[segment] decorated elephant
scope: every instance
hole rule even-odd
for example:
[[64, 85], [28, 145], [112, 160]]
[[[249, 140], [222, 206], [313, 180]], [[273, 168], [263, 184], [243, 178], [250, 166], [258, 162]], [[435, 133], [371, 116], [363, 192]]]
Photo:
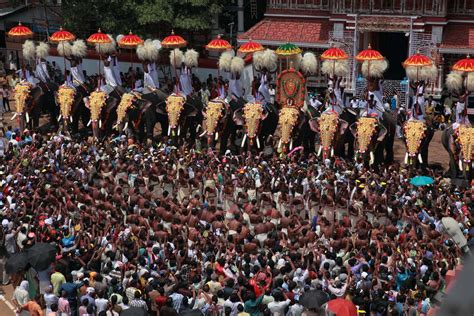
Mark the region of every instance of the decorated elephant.
[[449, 168], [447, 173], [450, 177], [455, 178], [461, 175], [470, 180], [473, 178], [472, 164], [474, 141], [474, 128], [467, 124], [456, 124], [449, 127], [444, 130], [441, 139], [443, 146], [449, 154], [450, 159], [449, 164]]
[[375, 158], [375, 153], [379, 146], [382, 142], [387, 134], [387, 130], [376, 117], [367, 116], [369, 117], [361, 117], [354, 123], [350, 127], [351, 132], [352, 132], [355, 138], [355, 144], [356, 152], [355, 156], [356, 160], [360, 160], [365, 162], [369, 162], [370, 165], [381, 162], [380, 160], [376, 161]]
[[410, 165], [415, 164], [417, 160], [421, 166], [427, 166], [428, 160], [428, 153], [429, 145], [433, 137], [435, 128], [432, 125], [432, 121], [428, 120], [425, 122], [418, 120], [411, 119], [407, 121], [404, 125], [404, 138], [407, 150], [405, 157], [405, 163]]
[[339, 114], [334, 111], [327, 111], [323, 112], [319, 118], [312, 119], [310, 122], [311, 129], [319, 134], [320, 138], [320, 146], [318, 152], [318, 156], [322, 155], [323, 159], [334, 155], [339, 143], [343, 143], [343, 139], [346, 131], [349, 126], [348, 122], [340, 118]]

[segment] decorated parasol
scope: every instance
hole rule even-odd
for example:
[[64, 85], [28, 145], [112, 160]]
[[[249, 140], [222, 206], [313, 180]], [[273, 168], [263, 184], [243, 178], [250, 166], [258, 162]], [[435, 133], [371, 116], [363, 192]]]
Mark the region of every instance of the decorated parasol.
[[[187, 45], [187, 41], [185, 40], [180, 36], [175, 34], [173, 29], [170, 35], [164, 38], [161, 42], [162, 47], [173, 49], [174, 48], [179, 48], [184, 47]], [[179, 80], [177, 75], [176, 62], [176, 54], [174, 54], [175, 62], [174, 61], [175, 66], [174, 69], [176, 80], [176, 85], [178, 91], [179, 89]]]
[[278, 56], [283, 57], [288, 57], [296, 55], [302, 53], [302, 50], [297, 46], [291, 43], [287, 43], [278, 47], [275, 52]]
[[245, 53], [253, 53], [255, 52], [264, 50], [264, 48], [260, 43], [252, 41], [250, 38], [249, 41], [243, 44], [238, 48], [238, 52]]
[[474, 58], [471, 58], [468, 54], [466, 58], [460, 60], [453, 65], [452, 69], [455, 71], [470, 72], [474, 72]]
[[[108, 35], [101, 32], [100, 28], [97, 33], [92, 34], [87, 40], [87, 44], [93, 45], [98, 44], [100, 48], [101, 43], [102, 44], [108, 44], [112, 42], [112, 41]], [[100, 87], [101, 75], [101, 59], [102, 57], [99, 51], [99, 74], [98, 87]]]
[[348, 59], [348, 56], [345, 51], [337, 47], [331, 47], [325, 51], [321, 56], [321, 59], [324, 60], [344, 60]]
[[7, 32], [8, 37], [13, 38], [17, 38], [22, 39], [29, 38], [33, 36], [33, 32], [28, 27], [21, 24], [21, 22], [19, 22], [18, 25], [9, 30], [8, 34]]
[[[140, 37], [134, 34], [130, 31], [128, 35], [125, 35], [119, 39], [118, 43], [119, 47], [127, 49], [130, 49], [130, 57], [131, 67], [133, 71], [133, 69], [132, 50], [136, 48], [139, 45], [143, 44], [144, 42]], [[134, 87], [134, 75], [132, 70], [132, 87]]]
[[[56, 43], [59, 45], [63, 45], [63, 51], [64, 49], [64, 43], [69, 41], [73, 41], [76, 37], [75, 35], [68, 31], [63, 29], [64, 28], [60, 27], [59, 31], [54, 32], [49, 38], [49, 41]], [[64, 66], [64, 70], [65, 80], [67, 79], [66, 76], [66, 60], [65, 56], [63, 56]]]
[[415, 67], [416, 69], [416, 78], [418, 82], [420, 68], [427, 67], [434, 65], [433, 64], [433, 60], [428, 57], [417, 52], [417, 53], [413, 55], [408, 57], [403, 63], [404, 68], [411, 67]]
[[206, 50], [211, 51], [215, 51], [220, 52], [232, 49], [232, 47], [228, 41], [221, 38], [221, 37], [220, 33], [216, 38], [210, 41], [206, 46]]
[[369, 78], [370, 76], [370, 62], [373, 61], [377, 61], [384, 60], [384, 57], [376, 50], [372, 49], [370, 44], [369, 44], [367, 49], [360, 52], [356, 55], [355, 60], [356, 60], [363, 63], [363, 62], [367, 61], [368, 75]]

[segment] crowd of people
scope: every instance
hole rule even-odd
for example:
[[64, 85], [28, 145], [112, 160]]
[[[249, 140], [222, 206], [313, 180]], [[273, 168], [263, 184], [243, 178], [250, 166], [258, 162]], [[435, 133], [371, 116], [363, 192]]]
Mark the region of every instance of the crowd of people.
[[[304, 307], [300, 298], [313, 290], [321, 290], [329, 299], [344, 298], [351, 301], [367, 315], [425, 315], [434, 303], [436, 295], [445, 291], [445, 274], [460, 263], [462, 253], [454, 241], [443, 232], [441, 218], [448, 216], [457, 220], [463, 232], [471, 243], [473, 198], [470, 189], [457, 188], [435, 170], [427, 171], [436, 180], [432, 186], [416, 187], [408, 182], [416, 173], [396, 163], [370, 170], [361, 164], [336, 158], [321, 160], [315, 155], [295, 152], [285, 157], [249, 154], [217, 156], [212, 151], [200, 152], [187, 147], [177, 148], [164, 143], [148, 147], [124, 136], [98, 143], [87, 140], [73, 140], [63, 135], [44, 135], [8, 129], [2, 138], [6, 145], [0, 156], [1, 191], [0, 195], [1, 239], [0, 263], [2, 284], [11, 282], [15, 288], [12, 300], [18, 313], [34, 315], [60, 315], [118, 315], [131, 308], [152, 315], [286, 315], [324, 315], [320, 308]], [[5, 263], [13, 254], [23, 251], [36, 243], [53, 243], [57, 249], [56, 259], [47, 270], [38, 271], [31, 265], [10, 275], [5, 272]]]

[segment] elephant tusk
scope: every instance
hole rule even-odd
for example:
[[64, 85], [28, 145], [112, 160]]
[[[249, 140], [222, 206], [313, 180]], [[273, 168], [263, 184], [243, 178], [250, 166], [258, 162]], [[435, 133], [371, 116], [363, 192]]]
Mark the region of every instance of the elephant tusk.
[[124, 126], [124, 130], [127, 130], [128, 128], [129, 123], [127, 121]]
[[321, 156], [322, 150], [323, 146], [322, 148], [322, 145], [320, 145], [317, 155], [317, 156]]
[[59, 122], [61, 120], [62, 116], [61, 114], [60, 114], [57, 119]]
[[257, 148], [260, 149], [260, 143], [258, 135], [256, 138]]
[[371, 150], [370, 152], [370, 159], [369, 164], [372, 165], [373, 165], [375, 160], [374, 154]]
[[203, 137], [206, 133], [206, 132], [205, 130], [202, 134], [201, 133], [199, 137]]
[[408, 164], [409, 156], [408, 151], [405, 156], [404, 162], [407, 166]]
[[462, 170], [463, 170], [463, 167], [462, 160], [459, 160], [458, 163], [459, 169]]
[[290, 152], [293, 148], [293, 139], [291, 139], [290, 144]]
[[[199, 123], [196, 128], [196, 132], [198, 132], [201, 127], [201, 126]], [[205, 132], [204, 131], [204, 133], [205, 133]], [[202, 137], [202, 136], [201, 135], [201, 137]]]
[[243, 148], [246, 140], [247, 138], [247, 134], [244, 134], [244, 136], [242, 140], [241, 148]]
[[73, 117], [71, 116], [69, 117], [71, 124], [73, 121]]
[[282, 142], [280, 138], [278, 145], [278, 149], [280, 149], [282, 145]]
[[14, 113], [14, 114], [11, 119], [12, 120], [14, 120], [18, 115], [18, 113]]
[[177, 135], [180, 136], [181, 131], [181, 127], [179, 125], [178, 127], [178, 131]]
[[114, 124], [113, 128], [114, 130], [118, 130], [119, 128], [119, 123], [115, 124]]
[[171, 130], [171, 126], [168, 126], [168, 136], [170, 136]]
[[29, 120], [29, 116], [28, 112], [24, 113], [26, 114], [26, 121], [28, 124]]
[[219, 140], [218, 139], [218, 137], [219, 135], [217, 131], [215, 134], [215, 141]]
[[335, 156], [334, 155], [334, 149], [332, 146], [331, 151], [331, 157]]
[[90, 119], [89, 122], [88, 121], [87, 126], [91, 126], [90, 125], [92, 121]]
[[418, 161], [421, 163], [419, 164], [423, 164], [423, 160], [421, 154], [418, 154]]
[[102, 128], [102, 123], [100, 119], [99, 122], [99, 128]]

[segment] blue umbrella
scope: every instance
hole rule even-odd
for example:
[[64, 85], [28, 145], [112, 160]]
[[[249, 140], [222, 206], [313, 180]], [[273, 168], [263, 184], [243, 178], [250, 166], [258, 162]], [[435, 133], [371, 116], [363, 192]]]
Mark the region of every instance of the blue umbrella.
[[417, 177], [413, 177], [410, 181], [410, 185], [411, 184], [418, 187], [420, 186], [424, 186], [429, 185], [434, 183], [434, 179], [430, 177], [426, 176], [415, 176]]

